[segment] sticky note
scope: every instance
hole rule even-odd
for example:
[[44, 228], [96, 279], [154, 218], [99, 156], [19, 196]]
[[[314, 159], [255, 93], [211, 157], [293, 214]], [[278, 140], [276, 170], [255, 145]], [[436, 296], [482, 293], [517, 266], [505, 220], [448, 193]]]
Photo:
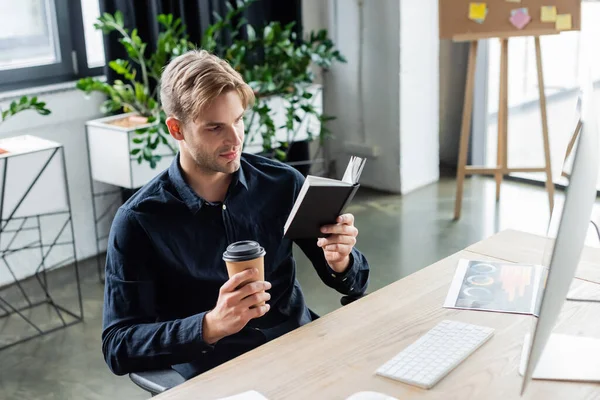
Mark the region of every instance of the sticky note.
[[[475, 19], [474, 21], [480, 24], [483, 24], [485, 22], [485, 18], [481, 19]], [[488, 11], [486, 8], [485, 16], [487, 17], [489, 9]]]
[[469, 12], [469, 19], [474, 20], [479, 20], [481, 21], [485, 19], [487, 14], [487, 7], [486, 3], [470, 3]]
[[509, 20], [513, 25], [514, 26], [519, 29], [523, 29], [531, 20], [531, 17], [526, 13], [522, 10], [518, 10], [517, 12], [513, 13]]
[[556, 18], [556, 29], [559, 30], [568, 30], [572, 28], [572, 21], [571, 14], [558, 14]]
[[555, 22], [557, 17], [557, 11], [555, 6], [542, 6], [541, 9], [541, 21], [544, 22]]

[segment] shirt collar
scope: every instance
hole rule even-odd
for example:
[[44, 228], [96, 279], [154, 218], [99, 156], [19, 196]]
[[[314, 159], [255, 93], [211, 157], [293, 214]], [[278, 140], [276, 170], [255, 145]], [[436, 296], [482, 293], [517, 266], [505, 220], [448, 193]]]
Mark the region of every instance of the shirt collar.
[[[170, 164], [168, 172], [170, 179], [177, 191], [188, 208], [193, 212], [197, 212], [202, 206], [205, 200], [198, 196], [194, 190], [188, 185], [183, 176], [180, 163], [180, 155], [179, 151]], [[233, 174], [233, 178], [228, 193], [239, 183], [248, 190], [248, 186], [243, 166], [245, 164], [242, 162], [239, 169]]]
[[246, 178], [246, 176], [244, 170], [245, 163], [243, 157], [240, 161], [240, 167], [236, 173], [234, 173], [234, 176], [232, 182], [238, 183], [238, 182], [242, 184], [246, 190], [247, 188], [248, 190], [248, 184]]

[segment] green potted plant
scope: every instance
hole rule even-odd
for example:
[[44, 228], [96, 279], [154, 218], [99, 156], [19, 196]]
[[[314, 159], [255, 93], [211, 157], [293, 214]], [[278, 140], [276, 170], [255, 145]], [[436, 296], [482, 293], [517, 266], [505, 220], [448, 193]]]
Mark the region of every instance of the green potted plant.
[[[216, 22], [208, 27], [203, 36], [201, 47], [218, 55], [228, 61], [254, 89], [257, 100], [252, 110], [246, 117], [246, 149], [286, 161], [293, 143], [299, 140], [311, 140], [316, 136], [323, 142], [329, 133], [324, 123], [331, 118], [322, 113], [321, 86], [313, 84], [314, 76], [311, 70], [312, 63], [326, 68], [336, 61], [345, 61], [327, 37], [326, 31], [311, 32], [307, 41], [296, 37], [292, 23], [284, 26], [274, 21], [257, 30], [240, 16], [255, 0], [238, 0], [235, 8], [226, 2], [229, 9], [224, 16], [215, 15]], [[177, 151], [166, 127], [164, 112], [160, 106], [158, 87], [162, 68], [174, 57], [196, 47], [189, 39], [181, 20], [169, 15], [159, 15], [158, 19], [161, 29], [154, 54], [148, 55], [147, 46], [138, 35], [136, 29], [128, 30], [124, 25], [122, 14], [118, 12], [113, 15], [103, 14], [94, 26], [106, 33], [117, 32], [130, 60], [111, 60], [108, 65], [123, 78], [111, 84], [96, 78], [84, 78], [79, 81], [77, 87], [85, 93], [100, 92], [107, 96], [101, 110], [110, 116], [87, 122], [87, 128], [92, 174], [95, 180], [130, 188], [139, 187], [155, 174], [154, 169], [166, 167]], [[222, 41], [222, 35], [227, 32], [233, 43], [226, 45]], [[137, 166], [130, 162], [130, 156], [137, 161]]]
[[[264, 154], [287, 162], [294, 143], [318, 138], [321, 144], [329, 137], [330, 132], [325, 123], [334, 117], [323, 114], [321, 85], [315, 84], [315, 76], [311, 67], [315, 65], [326, 70], [335, 62], [347, 62], [327, 36], [327, 31], [310, 32], [306, 39], [299, 38], [294, 30], [294, 23], [282, 25], [278, 22], [271, 22], [262, 27], [253, 27], [242, 15], [256, 0], [238, 0], [238, 7], [234, 8], [228, 4], [228, 11], [223, 17], [216, 15], [216, 22], [205, 31], [202, 44], [203, 48], [225, 59], [239, 72], [254, 90], [256, 97], [255, 105], [245, 119], [246, 135], [245, 142], [246, 148], [261, 149]], [[230, 43], [224, 44], [221, 39], [224, 33], [229, 33]]]
[[100, 17], [94, 26], [105, 34], [116, 32], [120, 35], [119, 41], [127, 52], [129, 60], [118, 59], [109, 61], [108, 66], [122, 77], [111, 84], [98, 78], [87, 77], [78, 81], [77, 88], [88, 94], [94, 92], [101, 92], [107, 97], [100, 110], [108, 116], [87, 122], [88, 148], [92, 173], [94, 180], [132, 189], [140, 187], [155, 175], [156, 171], [166, 168], [176, 154], [177, 150], [176, 142], [172, 139], [165, 124], [166, 116], [160, 105], [159, 96], [159, 82], [162, 69], [170, 59], [193, 48], [179, 19], [174, 19], [172, 15], [158, 15], [158, 22], [161, 26], [154, 53], [149, 55], [147, 49], [147, 45], [138, 34], [136, 29], [130, 30], [125, 27], [122, 12], [117, 12], [113, 15], [106, 13]]

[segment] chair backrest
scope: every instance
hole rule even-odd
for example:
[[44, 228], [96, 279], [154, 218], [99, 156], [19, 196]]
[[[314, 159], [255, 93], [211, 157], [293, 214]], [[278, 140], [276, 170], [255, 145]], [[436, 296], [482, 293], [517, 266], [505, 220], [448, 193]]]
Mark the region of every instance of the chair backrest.
[[129, 376], [132, 382], [133, 382], [139, 387], [148, 392], [153, 396], [154, 396], [172, 388], [186, 381], [179, 373], [172, 369], [165, 369], [166, 370], [143, 371], [145, 372], [130, 373]]

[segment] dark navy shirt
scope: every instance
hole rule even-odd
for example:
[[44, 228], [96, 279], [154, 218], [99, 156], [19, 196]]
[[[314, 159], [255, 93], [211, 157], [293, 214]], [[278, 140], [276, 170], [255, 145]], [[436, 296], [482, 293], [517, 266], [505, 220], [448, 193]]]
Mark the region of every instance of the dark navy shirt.
[[[118, 209], [108, 239], [102, 342], [102, 349], [106, 362], [114, 373], [120, 375], [131, 372], [172, 367], [186, 378], [192, 377], [312, 321], [315, 316], [308, 308], [296, 276], [296, 267], [292, 252], [292, 241], [283, 238], [284, 225], [304, 180], [298, 171], [282, 163], [255, 155], [243, 154], [240, 168], [234, 175], [223, 203], [209, 203], [200, 198], [184, 180], [177, 155], [170, 167], [143, 187]], [[229, 279], [222, 255], [228, 245], [238, 240], [256, 240], [265, 248], [265, 279], [272, 284], [269, 311], [263, 317], [251, 320], [244, 329], [211, 345], [203, 341], [202, 327], [204, 315], [216, 305], [220, 287]], [[350, 267], [343, 274], [337, 274], [329, 267], [316, 238], [295, 241], [310, 260], [321, 279], [325, 284], [343, 294], [359, 295], [365, 292], [368, 283], [369, 267], [366, 259], [356, 248], [352, 250]]]

